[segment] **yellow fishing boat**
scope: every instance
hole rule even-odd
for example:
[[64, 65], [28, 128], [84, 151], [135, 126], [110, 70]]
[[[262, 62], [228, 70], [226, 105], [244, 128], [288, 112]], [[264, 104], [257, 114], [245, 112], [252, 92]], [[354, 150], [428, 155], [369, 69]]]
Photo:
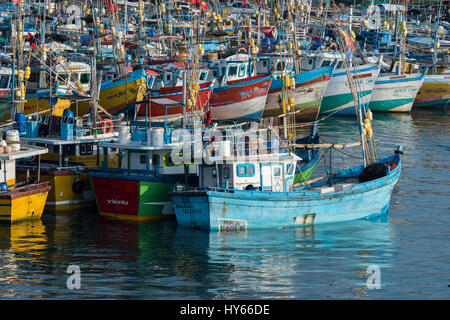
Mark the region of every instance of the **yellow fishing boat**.
[[444, 108], [449, 106], [450, 98], [450, 72], [438, 74], [426, 75], [423, 83], [414, 101], [413, 108]]
[[42, 215], [50, 186], [47, 182], [40, 182], [39, 169], [37, 172], [37, 183], [32, 183], [29, 174], [26, 175], [24, 181], [16, 182], [16, 161], [23, 158], [32, 157], [36, 157], [39, 164], [40, 155], [48, 152], [47, 148], [35, 146], [30, 146], [24, 145], [18, 150], [12, 148], [21, 144], [14, 143], [10, 146], [0, 147], [0, 150], [4, 152], [0, 154], [1, 169], [0, 167], [0, 221], [9, 223], [13, 223], [18, 221], [32, 219], [39, 219]]

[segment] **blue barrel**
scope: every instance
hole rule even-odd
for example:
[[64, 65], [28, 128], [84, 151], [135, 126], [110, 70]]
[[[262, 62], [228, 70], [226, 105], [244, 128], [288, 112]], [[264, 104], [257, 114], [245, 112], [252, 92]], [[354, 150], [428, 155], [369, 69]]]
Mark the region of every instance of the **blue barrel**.
[[23, 113], [16, 113], [15, 116], [15, 129], [19, 132], [19, 136], [23, 136], [26, 135], [26, 131], [25, 114]]
[[61, 123], [61, 139], [64, 140], [73, 140], [73, 124], [71, 123]]
[[34, 138], [38, 137], [38, 121], [28, 120], [26, 123], [26, 137], [29, 138]]

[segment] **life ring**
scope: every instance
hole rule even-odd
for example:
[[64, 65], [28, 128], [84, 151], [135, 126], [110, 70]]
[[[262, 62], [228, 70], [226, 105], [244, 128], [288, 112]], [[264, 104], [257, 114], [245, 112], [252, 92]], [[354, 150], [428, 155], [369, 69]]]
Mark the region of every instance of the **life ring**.
[[[101, 129], [103, 134], [107, 133], [112, 133], [113, 129], [113, 124], [112, 120], [108, 119], [103, 119], [101, 123]], [[106, 130], [105, 126], [108, 125], [108, 127]]]
[[84, 187], [84, 181], [78, 178], [73, 182], [72, 189], [74, 193], [81, 193], [83, 191]]
[[242, 47], [243, 48], [239, 48], [238, 50], [238, 53], [241, 52], [247, 53], [247, 50], [246, 49]]
[[330, 50], [337, 50], [337, 48], [338, 48], [336, 43], [331, 43], [329, 47]]

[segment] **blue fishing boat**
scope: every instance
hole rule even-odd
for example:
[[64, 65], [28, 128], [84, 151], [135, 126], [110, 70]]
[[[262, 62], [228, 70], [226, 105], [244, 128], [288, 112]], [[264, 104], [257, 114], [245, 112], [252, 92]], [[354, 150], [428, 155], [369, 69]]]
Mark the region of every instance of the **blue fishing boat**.
[[[294, 167], [300, 158], [292, 153], [271, 154], [257, 161], [249, 156], [246, 163], [239, 158], [227, 159], [227, 164], [200, 166], [200, 188], [177, 187], [171, 194], [173, 206], [179, 225], [189, 227], [195, 227], [218, 231], [242, 231], [248, 229], [254, 229], [280, 227], [291, 227], [325, 223], [332, 223], [365, 218], [387, 213], [392, 191], [400, 176], [402, 147], [398, 147], [393, 155], [366, 166], [362, 165], [339, 171], [319, 181], [297, 185], [293, 184]], [[223, 181], [231, 177], [227, 186], [213, 186], [214, 172]], [[214, 159], [217, 161], [226, 159]]]

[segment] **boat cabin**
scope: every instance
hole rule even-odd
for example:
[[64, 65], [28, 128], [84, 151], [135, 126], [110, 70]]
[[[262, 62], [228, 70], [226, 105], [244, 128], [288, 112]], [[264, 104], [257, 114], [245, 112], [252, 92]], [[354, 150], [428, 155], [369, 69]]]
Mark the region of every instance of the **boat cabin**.
[[291, 191], [294, 181], [297, 161], [301, 161], [301, 158], [293, 154], [287, 153], [273, 153], [275, 154], [255, 155], [251, 155], [244, 158], [232, 156], [216, 157], [211, 157], [208, 161], [215, 161], [214, 165], [201, 165], [199, 169], [200, 177], [200, 187], [214, 187], [224, 189], [247, 190], [254, 190], [278, 192], [284, 192]]
[[97, 130], [97, 134], [95, 134], [92, 123], [88, 122], [83, 124], [80, 120], [82, 118], [74, 118], [66, 113], [62, 117], [47, 115], [42, 115], [39, 121], [28, 119], [26, 122], [26, 135], [21, 139], [29, 144], [48, 148], [48, 153], [42, 156], [43, 166], [55, 168], [59, 170], [74, 167], [93, 167], [100, 166], [105, 159], [112, 165], [117, 165], [117, 150], [109, 150], [107, 160], [103, 152], [103, 148], [99, 148], [98, 144], [103, 141], [114, 141], [118, 139], [116, 130], [112, 121], [108, 120], [99, 124]]
[[292, 57], [286, 57], [282, 62], [279, 55], [280, 54], [267, 54], [263, 56], [259, 56], [256, 65], [256, 70], [257, 74], [264, 74], [271, 73], [274, 75], [279, 76], [290, 73], [294, 70], [293, 59]]
[[301, 71], [309, 71], [324, 67], [330, 66], [335, 64], [335, 70], [339, 69], [343, 67], [343, 60], [341, 55], [339, 51], [327, 52], [312, 53], [307, 55], [306, 57], [302, 57], [301, 62]]
[[[185, 70], [185, 64], [181, 62], [174, 62], [158, 68], [154, 68], [152, 72], [153, 72], [157, 75], [155, 79], [154, 84], [152, 84], [152, 90], [157, 90], [163, 87], [177, 87], [183, 85], [183, 77]], [[197, 83], [200, 84], [210, 81], [210, 69], [206, 68], [200, 68], [198, 72], [198, 76]]]
[[8, 67], [0, 67], [0, 98], [9, 98], [9, 97], [11, 93], [11, 81], [12, 69]]
[[224, 86], [227, 82], [232, 81], [245, 79], [256, 75], [256, 72], [254, 64], [249, 55], [245, 54], [236, 54], [231, 56], [224, 59], [208, 61], [208, 66], [212, 71], [212, 75], [217, 81], [214, 86]]
[[[69, 62], [67, 63], [61, 63], [55, 66], [53, 70], [55, 74], [56, 83], [55, 84], [60, 91], [69, 94], [73, 91], [82, 89], [85, 93], [90, 90], [91, 73], [90, 65], [79, 62]], [[30, 73], [30, 77], [27, 83], [27, 89], [33, 89], [50, 87], [48, 83], [42, 83], [40, 76], [41, 68], [39, 67], [33, 67]]]
[[[121, 126], [123, 130], [119, 129], [119, 139], [113, 142], [101, 142], [98, 147], [105, 149], [104, 153], [107, 154], [112, 150], [120, 150], [118, 156], [118, 164], [112, 165], [103, 161], [101, 170], [114, 169], [118, 169], [125, 174], [140, 174], [154, 176], [183, 176], [185, 172], [185, 165], [176, 163], [172, 159], [172, 150], [179, 145], [173, 143], [170, 133], [162, 127], [156, 127], [148, 128], [145, 121], [131, 121], [129, 127]], [[193, 164], [188, 164], [188, 170], [189, 174], [196, 174], [197, 170], [197, 165]]]

